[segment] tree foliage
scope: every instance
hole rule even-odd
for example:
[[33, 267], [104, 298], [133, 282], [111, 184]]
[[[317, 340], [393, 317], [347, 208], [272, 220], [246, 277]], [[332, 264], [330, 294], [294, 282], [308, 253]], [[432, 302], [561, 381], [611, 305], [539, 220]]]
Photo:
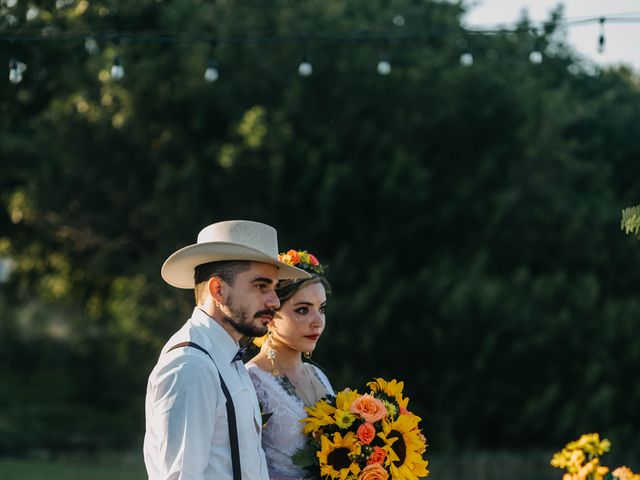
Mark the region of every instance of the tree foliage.
[[[194, 241], [198, 230], [210, 223], [231, 218], [256, 219], [278, 227], [281, 248], [307, 248], [328, 264], [334, 291], [328, 311], [328, 327], [316, 356], [339, 388], [379, 375], [404, 379], [415, 410], [424, 417], [432, 448], [558, 445], [584, 431], [599, 431], [620, 445], [630, 445], [637, 430], [639, 344], [638, 246], [619, 232], [619, 211], [640, 198], [640, 97], [636, 75], [625, 69], [590, 69], [563, 42], [556, 13], [546, 31], [536, 37], [527, 30], [467, 37], [462, 48], [460, 22], [464, 5], [396, 0], [239, 2], [78, 1], [32, 2], [0, 7], [0, 33], [23, 27], [42, 32], [168, 31], [230, 38], [239, 33], [292, 35], [331, 32], [337, 37], [362, 32], [428, 31], [430, 35], [380, 42], [317, 39], [306, 44], [314, 71], [307, 79], [295, 74], [302, 52], [301, 43], [222, 42], [218, 45], [108, 42], [101, 38], [93, 54], [76, 42], [3, 43], [2, 55], [19, 57], [29, 66], [22, 84], [0, 83], [0, 255], [12, 274], [1, 286], [2, 339], [0, 371], [6, 388], [0, 391], [0, 447], [5, 450], [40, 445], [61, 448], [132, 445], [141, 435], [145, 381], [165, 340], [187, 318], [192, 297], [161, 283], [158, 268], [172, 251]], [[201, 78], [210, 55], [217, 59], [221, 79], [210, 85]], [[107, 75], [115, 55], [121, 55], [127, 75], [118, 83]], [[393, 66], [389, 76], [376, 75], [374, 67], [384, 50]], [[541, 65], [527, 61], [534, 41], [546, 54]], [[462, 66], [457, 59], [468, 47], [474, 56], [473, 67]], [[402, 13], [406, 26], [396, 28], [390, 20]], [[26, 20], [27, 8], [40, 8]]]

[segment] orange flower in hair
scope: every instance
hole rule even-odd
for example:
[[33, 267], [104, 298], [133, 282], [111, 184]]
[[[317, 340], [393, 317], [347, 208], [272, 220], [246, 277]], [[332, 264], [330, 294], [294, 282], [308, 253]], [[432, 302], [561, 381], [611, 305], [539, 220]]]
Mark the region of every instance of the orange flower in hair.
[[285, 253], [281, 253], [277, 256], [279, 261], [295, 267], [300, 268], [310, 273], [317, 275], [324, 275], [324, 268], [313, 254], [311, 254], [304, 250], [297, 251], [292, 249]]
[[299, 253], [295, 250], [289, 250], [286, 255], [287, 255], [290, 260], [291, 264], [291, 265], [295, 265], [299, 263], [300, 261], [300, 257]]

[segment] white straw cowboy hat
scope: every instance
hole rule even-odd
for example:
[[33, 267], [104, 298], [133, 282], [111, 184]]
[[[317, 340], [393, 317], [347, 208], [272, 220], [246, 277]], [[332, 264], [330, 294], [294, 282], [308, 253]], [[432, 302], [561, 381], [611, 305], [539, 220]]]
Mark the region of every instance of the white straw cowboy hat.
[[300, 269], [278, 261], [277, 233], [273, 227], [258, 222], [234, 220], [211, 224], [200, 231], [197, 238], [197, 243], [180, 249], [167, 258], [162, 267], [161, 272], [162, 277], [166, 282], [174, 287], [188, 289], [194, 288], [194, 269], [199, 265], [211, 262], [231, 260], [243, 260], [267, 263], [278, 267], [278, 279], [294, 279], [311, 277], [308, 273]]

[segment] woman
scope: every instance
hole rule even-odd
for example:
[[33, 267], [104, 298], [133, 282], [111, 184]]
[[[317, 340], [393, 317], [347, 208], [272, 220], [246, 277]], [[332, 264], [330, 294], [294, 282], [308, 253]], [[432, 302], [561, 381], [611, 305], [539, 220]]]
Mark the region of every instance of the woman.
[[315, 257], [305, 251], [290, 250], [287, 254], [281, 254], [279, 260], [302, 269], [312, 274], [312, 278], [280, 281], [275, 289], [281, 304], [269, 327], [268, 335], [262, 344], [260, 353], [247, 363], [247, 369], [253, 381], [263, 412], [270, 415], [263, 429], [262, 440], [271, 479], [289, 479], [304, 477], [305, 471], [293, 463], [291, 458], [295, 451], [305, 445], [301, 420], [307, 416], [304, 407], [313, 405], [327, 394], [334, 394], [332, 387], [323, 372], [313, 365], [302, 361], [303, 356], [310, 357], [325, 326], [325, 315], [326, 297], [331, 287], [323, 275], [324, 270]]

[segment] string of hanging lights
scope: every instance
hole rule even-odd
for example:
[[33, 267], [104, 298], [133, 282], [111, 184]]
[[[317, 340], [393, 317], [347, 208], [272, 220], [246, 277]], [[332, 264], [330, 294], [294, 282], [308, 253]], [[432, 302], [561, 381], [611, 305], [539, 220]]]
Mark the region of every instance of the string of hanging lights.
[[[402, 41], [428, 38], [443, 32], [443, 28], [438, 29], [406, 30], [404, 16], [396, 15], [391, 23], [399, 29], [395, 31], [376, 31], [353, 33], [320, 32], [290, 35], [285, 34], [274, 35], [241, 34], [230, 36], [213, 36], [209, 34], [187, 35], [172, 33], [114, 31], [100, 32], [43, 32], [24, 29], [0, 32], [0, 43], [9, 45], [60, 42], [83, 43], [86, 50], [90, 53], [98, 52], [100, 43], [112, 43], [117, 46], [124, 44], [158, 43], [163, 44], [211, 44], [211, 51], [203, 76], [205, 82], [214, 83], [220, 78], [219, 66], [213, 55], [216, 45], [277, 44], [290, 44], [295, 43], [301, 45], [302, 55], [297, 70], [300, 77], [310, 77], [314, 70], [308, 52], [309, 43], [334, 42], [349, 43], [382, 42], [384, 49], [376, 65], [376, 70], [379, 75], [385, 76], [391, 74], [392, 68], [389, 52], [390, 41]], [[556, 29], [595, 23], [599, 25], [599, 32], [597, 42], [598, 51], [603, 54], [605, 46], [605, 23], [640, 23], [640, 17], [620, 15], [589, 17], [552, 22], [543, 22], [537, 25], [502, 27], [457, 28], [456, 31], [460, 33], [464, 50], [459, 59], [461, 66], [472, 67], [474, 63], [474, 58], [466, 39], [473, 36], [515, 33], [529, 33], [535, 38], [552, 25]], [[18, 84], [23, 80], [27, 65], [18, 58], [11, 57], [9, 61], [9, 81], [13, 84]], [[125, 75], [124, 63], [121, 55], [116, 55], [110, 70], [110, 75], [113, 80], [121, 80]], [[543, 61], [544, 55], [537, 45], [529, 52], [529, 61], [535, 65]]]

